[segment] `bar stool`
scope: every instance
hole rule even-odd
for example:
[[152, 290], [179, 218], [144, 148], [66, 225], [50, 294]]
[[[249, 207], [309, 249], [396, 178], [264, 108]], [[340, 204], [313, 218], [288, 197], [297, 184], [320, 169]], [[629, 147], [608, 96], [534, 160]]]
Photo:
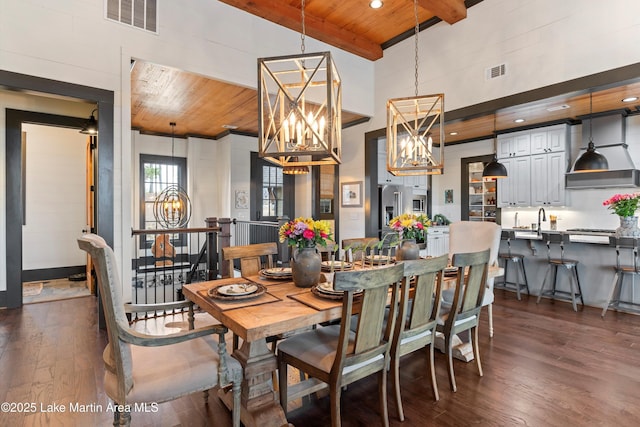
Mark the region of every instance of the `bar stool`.
[[[616, 247], [616, 266], [614, 267], [615, 273], [607, 301], [606, 301], [601, 315], [604, 319], [606, 312], [609, 307], [619, 308], [620, 303], [636, 307], [640, 306], [639, 304], [633, 302], [633, 293], [635, 286], [635, 276], [640, 274], [639, 253], [640, 239], [629, 237], [620, 237], [610, 236], [610, 246]], [[631, 301], [625, 300], [621, 300], [622, 289], [625, 275], [631, 275], [632, 282], [631, 295]], [[627, 253], [627, 256], [622, 256], [627, 259], [632, 258], [633, 265], [627, 264], [621, 264], [621, 250]], [[615, 299], [611, 299], [615, 296]]]
[[[579, 297], [583, 308], [584, 304], [577, 268], [579, 262], [576, 260], [564, 258], [564, 245], [570, 243], [569, 234], [562, 233], [546, 233], [542, 232], [542, 242], [546, 242], [548, 263], [549, 264], [537, 301], [538, 304], [542, 296], [548, 295], [555, 299], [556, 294], [567, 295], [571, 297], [572, 306], [574, 311], [577, 311], [576, 297]], [[558, 269], [559, 265], [564, 267], [569, 271], [570, 292], [557, 290], [556, 285], [557, 285]], [[552, 244], [558, 244], [560, 249], [560, 258], [552, 257], [551, 252]], [[547, 291], [544, 290], [550, 271], [552, 275], [552, 289]]]
[[[530, 295], [524, 262], [524, 255], [520, 254], [512, 253], [511, 248], [511, 240], [515, 238], [515, 232], [511, 230], [503, 230], [501, 234], [501, 239], [507, 242], [507, 253], [498, 253], [498, 261], [504, 260], [504, 274], [502, 282], [494, 284], [496, 289], [500, 289], [515, 290], [517, 294], [517, 299], [521, 301], [521, 290], [523, 289]], [[508, 273], [508, 268], [511, 263], [515, 264], [516, 271], [515, 274], [515, 282], [511, 282], [507, 281]], [[523, 279], [523, 283], [520, 282], [520, 275]]]

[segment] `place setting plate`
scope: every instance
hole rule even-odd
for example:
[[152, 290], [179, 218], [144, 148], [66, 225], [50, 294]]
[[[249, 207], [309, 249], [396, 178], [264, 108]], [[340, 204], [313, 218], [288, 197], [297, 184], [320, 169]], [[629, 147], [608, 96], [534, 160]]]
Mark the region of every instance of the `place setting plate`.
[[444, 275], [447, 277], [452, 277], [457, 275], [458, 268], [456, 267], [446, 267], [444, 270]]
[[238, 300], [254, 298], [266, 293], [266, 288], [261, 284], [245, 281], [241, 282], [215, 286], [207, 291], [208, 296], [215, 299], [228, 300]]
[[321, 264], [321, 269], [324, 271], [344, 271], [353, 269], [353, 264], [349, 262], [345, 262], [337, 260], [329, 261], [323, 261]]
[[395, 261], [393, 257], [386, 255], [374, 254], [376, 255], [367, 255], [364, 257], [365, 261], [370, 263], [377, 264], [381, 264], [390, 263]]
[[259, 275], [264, 278], [268, 279], [281, 280], [287, 280], [292, 278], [292, 273], [290, 267], [279, 267], [273, 268], [263, 269], [259, 271]]
[[[333, 282], [321, 282], [311, 288], [311, 292], [315, 295], [322, 298], [337, 300], [342, 300], [345, 291], [340, 291], [333, 289]], [[354, 293], [354, 296], [360, 296], [362, 293], [362, 291]]]

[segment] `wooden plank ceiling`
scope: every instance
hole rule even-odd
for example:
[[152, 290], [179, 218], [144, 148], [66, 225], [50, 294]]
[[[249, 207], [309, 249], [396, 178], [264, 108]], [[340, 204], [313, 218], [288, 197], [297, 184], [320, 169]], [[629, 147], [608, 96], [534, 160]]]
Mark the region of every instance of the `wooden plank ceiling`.
[[[258, 103], [256, 90], [227, 83], [161, 65], [136, 60], [131, 72], [132, 101], [132, 128], [148, 134], [171, 134], [170, 122], [176, 122], [175, 132], [177, 137], [194, 136], [218, 138], [230, 132], [258, 136]], [[383, 0], [383, 7], [375, 10], [369, 7], [369, 0], [305, 0], [305, 25], [306, 35], [374, 61], [382, 56], [382, 48], [406, 37], [412, 37], [415, 20], [412, 0]], [[502, 109], [494, 115], [494, 111], [475, 112], [473, 117], [445, 118], [446, 144], [490, 137], [493, 132], [562, 120], [578, 120], [589, 113], [589, 87], [583, 90]], [[297, 31], [301, 31], [301, 0], [219, 0], [225, 3]], [[453, 24], [466, 18], [466, 10], [483, 0], [418, 0], [418, 18], [424, 28], [441, 20]], [[640, 83], [626, 83], [619, 86], [595, 91], [593, 98], [593, 113], [624, 109], [636, 113], [640, 110], [639, 102], [622, 104], [621, 99], [630, 96], [640, 96]], [[362, 121], [368, 118], [343, 110], [343, 126]], [[526, 121], [518, 125], [513, 121], [520, 117]]]
[[[132, 98], [131, 102], [132, 128], [148, 134], [171, 135], [170, 122], [176, 122], [175, 133], [177, 137], [194, 136], [209, 138], [218, 138], [230, 132], [258, 136], [258, 103], [256, 90], [219, 81], [180, 70], [143, 61], [136, 61], [131, 73]], [[445, 131], [447, 144], [489, 137], [493, 134], [494, 128], [498, 131], [564, 120], [578, 121], [590, 113], [588, 87], [584, 90], [501, 109], [495, 113], [491, 111], [474, 117], [465, 117], [449, 121], [445, 112]], [[623, 104], [622, 99], [633, 96], [640, 97], [640, 81], [595, 91], [593, 95], [593, 114], [614, 111], [640, 112], [640, 101]], [[368, 119], [360, 115], [343, 110], [343, 126]], [[524, 119], [524, 123], [515, 123], [515, 119]]]
[[[383, 57], [382, 45], [415, 27], [414, 0], [384, 0], [382, 8], [376, 9], [369, 7], [369, 0], [305, 0], [304, 14], [305, 18], [305, 34], [318, 40], [373, 61]], [[302, 0], [219, 0], [222, 2], [298, 32], [302, 32]], [[417, 0], [418, 21], [422, 23], [437, 19], [453, 24], [467, 17], [467, 10], [464, 0]]]

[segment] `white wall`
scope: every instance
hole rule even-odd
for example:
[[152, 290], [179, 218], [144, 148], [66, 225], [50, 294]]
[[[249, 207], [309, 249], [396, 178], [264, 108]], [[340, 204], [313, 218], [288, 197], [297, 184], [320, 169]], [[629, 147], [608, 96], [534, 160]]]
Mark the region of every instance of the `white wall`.
[[78, 248], [76, 239], [82, 235], [82, 230], [86, 228], [86, 156], [87, 136], [79, 133], [77, 129], [71, 129], [31, 124], [23, 124], [22, 129], [26, 134], [26, 181], [25, 185], [26, 195], [25, 211], [26, 223], [23, 227], [23, 270], [29, 270], [78, 266], [86, 265], [86, 254]]

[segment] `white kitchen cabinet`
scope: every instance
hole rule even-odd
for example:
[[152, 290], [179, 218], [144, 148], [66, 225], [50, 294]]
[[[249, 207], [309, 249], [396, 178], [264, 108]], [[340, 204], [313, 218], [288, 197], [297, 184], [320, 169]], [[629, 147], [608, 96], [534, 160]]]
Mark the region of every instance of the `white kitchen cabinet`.
[[427, 228], [426, 252], [428, 256], [436, 257], [444, 254], [448, 254], [449, 250], [449, 227], [443, 226], [435, 226]]
[[531, 144], [530, 142], [531, 155], [555, 152], [567, 151], [567, 147], [569, 136], [569, 129], [567, 125], [558, 125], [545, 128], [536, 129], [531, 132]]
[[378, 152], [378, 185], [404, 185], [404, 176], [395, 176], [388, 172], [386, 166], [387, 165], [386, 152]]
[[427, 175], [423, 174], [423, 175], [404, 176], [404, 184], [406, 187], [410, 187], [415, 190], [427, 190]]
[[564, 177], [568, 166], [565, 151], [545, 153], [531, 156], [531, 173], [532, 177], [531, 186], [531, 201], [534, 206], [565, 206], [565, 188]]
[[530, 154], [531, 136], [529, 131], [522, 131], [506, 134], [498, 135], [497, 140], [497, 157], [501, 159], [504, 158], [509, 158], [528, 155]]
[[531, 177], [531, 156], [523, 156], [500, 160], [507, 170], [508, 177], [497, 180], [498, 202], [498, 207], [505, 207], [531, 206], [531, 187], [530, 183]]

